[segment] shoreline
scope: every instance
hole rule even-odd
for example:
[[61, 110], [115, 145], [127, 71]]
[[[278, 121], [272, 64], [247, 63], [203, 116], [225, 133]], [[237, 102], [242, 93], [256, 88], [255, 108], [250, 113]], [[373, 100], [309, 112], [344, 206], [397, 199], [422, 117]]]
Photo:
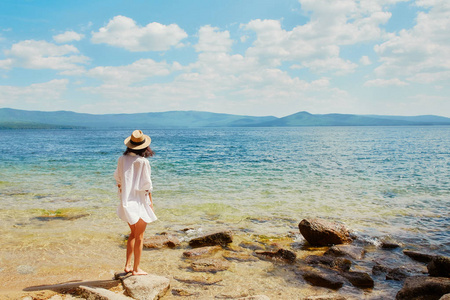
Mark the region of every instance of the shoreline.
[[[309, 255], [322, 255], [331, 247], [310, 247], [300, 236], [298, 232], [288, 232], [284, 235], [276, 236], [252, 235], [233, 229], [233, 242], [216, 253], [211, 257], [224, 257], [228, 256], [229, 266], [226, 270], [213, 272], [198, 272], [192, 271], [189, 260], [184, 257], [183, 253], [191, 248], [188, 241], [195, 237], [206, 233], [188, 229], [165, 232], [180, 239], [180, 243], [173, 249], [163, 245], [154, 249], [145, 249], [143, 256], [143, 269], [151, 273], [170, 278], [174, 288], [184, 290], [187, 285], [189, 291], [197, 293], [207, 293], [206, 298], [214, 294], [218, 295], [232, 288], [236, 289], [241, 295], [245, 294], [245, 287], [253, 293], [264, 294], [275, 300], [279, 295], [288, 296], [296, 294], [315, 295], [326, 293], [331, 293], [337, 295], [344, 295], [349, 299], [356, 299], [363, 294], [366, 299], [376, 298], [381, 293], [388, 293], [391, 297], [400, 289], [401, 284], [395, 281], [387, 282], [372, 274], [373, 260], [377, 259], [402, 266], [406, 266], [412, 271], [411, 276], [425, 272], [423, 264], [415, 262], [401, 253], [400, 249], [382, 249], [364, 240], [356, 239], [353, 243], [356, 247], [364, 247], [365, 253], [363, 258], [355, 260], [353, 268], [371, 274], [375, 281], [375, 287], [371, 291], [359, 289], [347, 284], [337, 292], [321, 287], [313, 287], [296, 274], [296, 268], [282, 261], [269, 259], [262, 259], [254, 254], [257, 248], [267, 251], [274, 251], [278, 249], [286, 249], [296, 254], [296, 262], [302, 264]], [[52, 285], [77, 280], [94, 282], [111, 280], [116, 272], [120, 272], [125, 251], [124, 244], [124, 239], [105, 239], [103, 246], [97, 246], [97, 252], [91, 255], [84, 254], [84, 259], [93, 260], [101, 253], [108, 253], [109, 258], [106, 263], [98, 260], [97, 265], [88, 267], [68, 265], [62, 266], [57, 272], [53, 271], [32, 270], [27, 274], [16, 274], [11, 278], [13, 282], [21, 279], [22, 284], [16, 281], [15, 290], [12, 285], [4, 285], [8, 290], [0, 290], [0, 294], [8, 298], [8, 294], [23, 295], [42, 293], [42, 291], [28, 292], [24, 290], [41, 285]], [[199, 274], [205, 278], [220, 278], [221, 285], [183, 284], [184, 279], [188, 281]], [[146, 239], [163, 236], [160, 234], [146, 232]], [[163, 299], [179, 299], [179, 296], [166, 294]], [[223, 224], [215, 227], [227, 227]], [[273, 290], [282, 294], [273, 294]], [[79, 263], [85, 261], [80, 258]], [[77, 257], [75, 252], [72, 258]], [[27, 282], [26, 286], [22, 283]]]

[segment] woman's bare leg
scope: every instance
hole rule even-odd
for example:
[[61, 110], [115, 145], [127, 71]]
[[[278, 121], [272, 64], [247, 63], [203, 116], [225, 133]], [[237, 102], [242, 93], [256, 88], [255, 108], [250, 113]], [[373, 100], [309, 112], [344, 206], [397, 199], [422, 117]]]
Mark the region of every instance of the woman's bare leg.
[[139, 268], [140, 260], [142, 252], [143, 246], [143, 240], [144, 234], [147, 224], [142, 219], [138, 219], [140, 220], [135, 224], [133, 225], [135, 226], [134, 235], [135, 240], [134, 243], [134, 263], [132, 275], [147, 275], [147, 273]]
[[128, 224], [131, 230], [131, 232], [128, 239], [127, 244], [126, 262], [125, 267], [124, 269], [125, 273], [129, 273], [133, 270], [131, 262], [134, 250], [135, 240], [135, 224], [133, 225]]

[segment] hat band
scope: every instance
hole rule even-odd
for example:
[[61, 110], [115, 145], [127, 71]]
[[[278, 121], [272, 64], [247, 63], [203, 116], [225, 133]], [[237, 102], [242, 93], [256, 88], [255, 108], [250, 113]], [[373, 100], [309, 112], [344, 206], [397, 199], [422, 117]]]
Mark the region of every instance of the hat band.
[[130, 143], [136, 146], [138, 146], [143, 144], [147, 141], [146, 140], [145, 138], [144, 140], [139, 142], [135, 142], [130, 139]]

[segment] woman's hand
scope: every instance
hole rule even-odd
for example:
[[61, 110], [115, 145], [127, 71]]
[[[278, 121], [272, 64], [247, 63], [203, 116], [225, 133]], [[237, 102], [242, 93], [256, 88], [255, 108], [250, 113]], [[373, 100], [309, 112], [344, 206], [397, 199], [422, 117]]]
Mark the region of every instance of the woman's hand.
[[150, 206], [152, 210], [154, 210], [153, 207], [152, 196], [150, 192], [148, 193], [150, 201]]

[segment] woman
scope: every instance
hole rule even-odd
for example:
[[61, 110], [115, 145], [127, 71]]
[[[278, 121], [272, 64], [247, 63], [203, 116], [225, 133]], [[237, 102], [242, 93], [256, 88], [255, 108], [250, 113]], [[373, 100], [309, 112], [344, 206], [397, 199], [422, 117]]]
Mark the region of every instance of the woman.
[[[117, 168], [114, 173], [119, 192], [120, 203], [117, 209], [118, 216], [129, 225], [131, 232], [127, 242], [126, 262], [124, 271], [128, 273], [132, 272], [133, 275], [146, 275], [147, 273], [138, 267], [139, 265], [143, 247], [143, 240], [144, 232], [148, 223], [157, 220], [157, 218], [153, 211], [153, 206], [151, 194], [152, 190], [151, 172], [151, 168], [147, 157], [153, 156], [154, 153], [149, 146], [151, 142], [151, 138], [140, 130], [134, 130], [132, 135], [124, 140], [127, 149], [118, 160]], [[134, 265], [130, 264], [134, 253]]]

